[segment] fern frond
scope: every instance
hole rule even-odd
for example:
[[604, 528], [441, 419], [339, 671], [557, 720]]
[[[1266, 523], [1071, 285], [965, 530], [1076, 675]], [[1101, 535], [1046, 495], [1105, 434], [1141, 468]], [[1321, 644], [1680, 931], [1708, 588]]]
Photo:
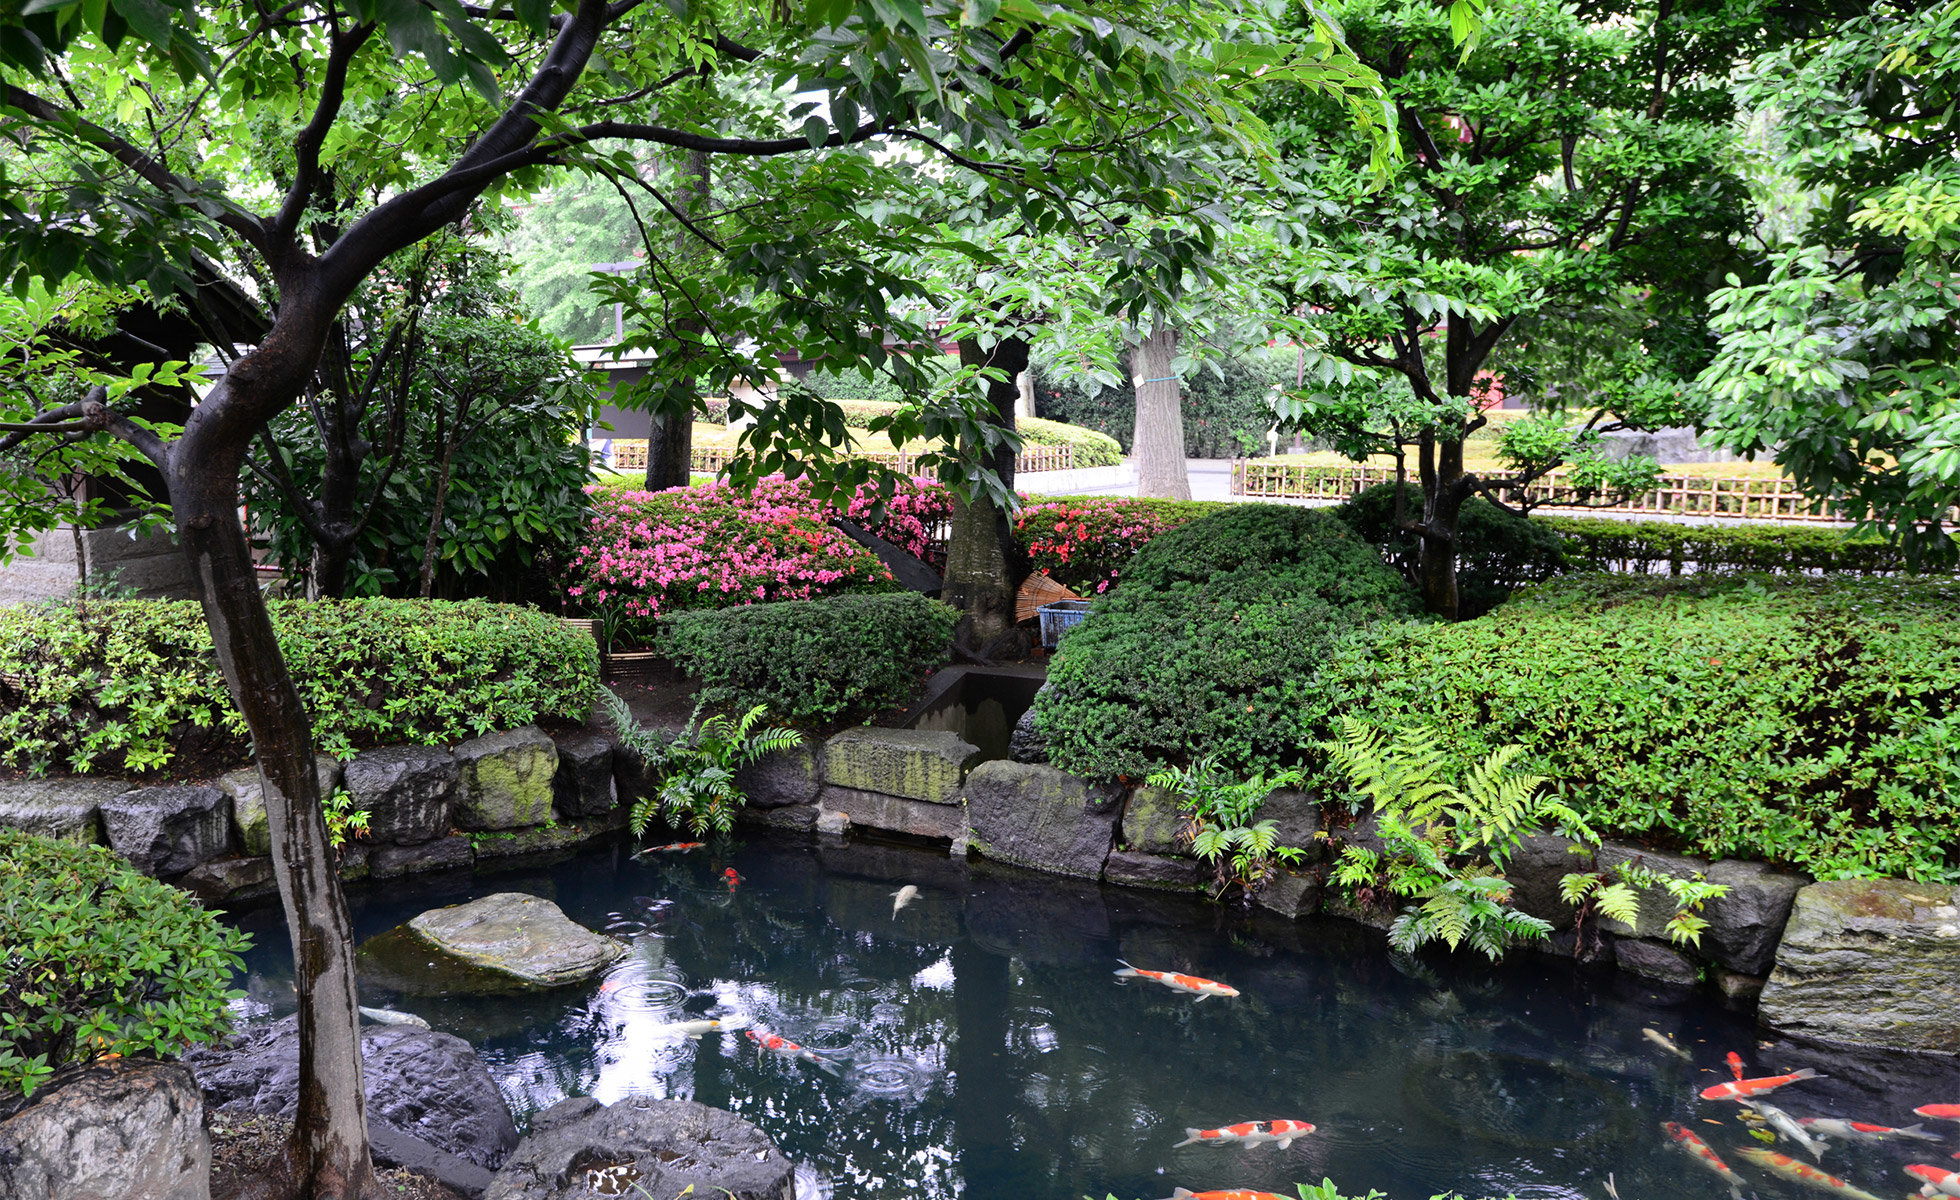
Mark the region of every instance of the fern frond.
[[1597, 876], [1581, 873], [1569, 873], [1562, 877], [1559, 885], [1561, 898], [1565, 903], [1576, 906], [1582, 903], [1602, 882]]
[[1594, 900], [1598, 911], [1606, 917], [1630, 925], [1637, 924], [1640, 904], [1638, 892], [1623, 880], [1598, 888], [1594, 894]]

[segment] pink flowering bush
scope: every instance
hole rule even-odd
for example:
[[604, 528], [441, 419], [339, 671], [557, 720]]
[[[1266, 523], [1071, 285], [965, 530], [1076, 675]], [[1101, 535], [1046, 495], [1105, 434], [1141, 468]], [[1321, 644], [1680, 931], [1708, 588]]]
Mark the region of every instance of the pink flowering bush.
[[1121, 497], [1076, 497], [1027, 503], [1016, 517], [1016, 536], [1030, 556], [1031, 565], [1082, 595], [1098, 595], [1115, 586], [1129, 560], [1151, 539], [1220, 508], [1217, 502], [1170, 501]]
[[[771, 477], [747, 495], [720, 482], [653, 493], [602, 487], [588, 488], [594, 508], [585, 535], [570, 556], [568, 598], [580, 610], [641, 619], [689, 609], [717, 608], [853, 592], [894, 590], [892, 574], [875, 557], [828, 524], [832, 510], [812, 497], [807, 481]], [[874, 521], [876, 490], [866, 487], [846, 513], [896, 545], [922, 558], [929, 557], [936, 525], [950, 509], [950, 498], [927, 480], [911, 480], [886, 502], [880, 519]]]

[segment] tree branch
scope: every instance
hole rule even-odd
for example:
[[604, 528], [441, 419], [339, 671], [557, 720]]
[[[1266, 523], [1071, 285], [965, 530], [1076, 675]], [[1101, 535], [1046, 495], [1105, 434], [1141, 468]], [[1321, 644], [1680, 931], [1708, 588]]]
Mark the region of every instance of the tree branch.
[[271, 224], [268, 240], [284, 254], [290, 250], [301, 219], [320, 177], [319, 155], [325, 138], [337, 119], [344, 97], [349, 64], [356, 53], [375, 31], [374, 24], [362, 24], [331, 36], [326, 70], [313, 116], [295, 140], [296, 171], [281, 208]]

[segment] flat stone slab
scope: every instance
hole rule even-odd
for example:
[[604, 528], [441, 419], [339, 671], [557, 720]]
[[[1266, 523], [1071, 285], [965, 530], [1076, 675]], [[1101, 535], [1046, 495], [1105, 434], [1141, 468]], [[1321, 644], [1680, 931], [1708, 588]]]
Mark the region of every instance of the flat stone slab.
[[860, 727], [841, 731], [826, 742], [823, 749], [823, 778], [829, 785], [885, 794], [939, 804], [955, 804], [967, 770], [977, 761], [980, 750], [950, 731], [896, 730]]
[[967, 812], [960, 806], [926, 802], [882, 793], [828, 786], [821, 791], [815, 820], [820, 821], [833, 814], [847, 815], [849, 824], [919, 837], [951, 840], [964, 838], [967, 833]]
[[559, 752], [551, 738], [533, 725], [473, 739], [454, 747], [452, 752], [460, 768], [460, 793], [456, 813], [457, 825], [469, 830], [497, 830], [539, 825], [551, 819]]
[[101, 804], [131, 790], [134, 785], [119, 779], [17, 779], [0, 782], [0, 826], [35, 835], [86, 844], [98, 844], [104, 841], [100, 816]]
[[538, 1114], [531, 1132], [518, 1146], [486, 1190], [483, 1200], [580, 1200], [599, 1195], [724, 1197], [728, 1200], [791, 1200], [794, 1194], [794, 1166], [757, 1127], [733, 1114], [689, 1101], [628, 1098], [606, 1107], [588, 1098], [572, 1098]]
[[1844, 880], [1810, 884], [1799, 890], [1759, 1007], [1760, 1021], [1779, 1030], [1811, 1038], [1920, 1051], [1960, 1052], [1960, 887], [1893, 880]]
[[572, 985], [591, 979], [627, 952], [624, 944], [575, 924], [552, 901], [520, 893], [496, 893], [464, 904], [430, 910], [364, 944], [360, 953], [365, 973], [397, 990], [416, 995], [530, 992]]

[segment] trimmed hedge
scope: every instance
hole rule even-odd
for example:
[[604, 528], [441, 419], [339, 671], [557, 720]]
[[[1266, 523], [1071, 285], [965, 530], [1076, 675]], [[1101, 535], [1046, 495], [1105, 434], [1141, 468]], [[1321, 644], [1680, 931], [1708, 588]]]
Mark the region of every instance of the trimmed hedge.
[[1037, 722], [1057, 766], [1084, 776], [1143, 778], [1152, 771], [1214, 755], [1229, 769], [1255, 770], [1302, 760], [1303, 719], [1314, 694], [1314, 675], [1337, 637], [1359, 623], [1414, 614], [1417, 601], [1401, 579], [1352, 530], [1322, 511], [1244, 504], [1154, 539], [1132, 562], [1124, 582], [1068, 634], [1036, 701]]
[[[1074, 464], [1077, 468], [1117, 465], [1123, 460], [1123, 449], [1116, 439], [1102, 432], [1057, 420], [1021, 417], [1016, 420], [1016, 429], [1025, 445], [1036, 446], [1072, 445], [1075, 449]], [[868, 428], [872, 418], [890, 413], [900, 406], [896, 403], [870, 399], [832, 398], [841, 410], [846, 428]], [[709, 418], [726, 423], [729, 403], [724, 399], [708, 401], [707, 405]]]
[[1960, 877], [1960, 581], [1753, 576], [1669, 579], [1595, 575], [1571, 577], [1528, 590], [1486, 617], [1453, 625], [1383, 624], [1344, 639], [1322, 669], [1313, 704], [1324, 715], [1349, 713], [1378, 726], [1427, 723], [1460, 769], [1509, 742], [1528, 748], [1520, 767], [1552, 776], [1564, 797], [1601, 831], [1652, 837], [1711, 856], [1748, 856], [1792, 864], [1824, 878], [1887, 874], [1932, 882]]
[[[1517, 517], [1481, 497], [1472, 497], [1463, 507], [1458, 525], [1458, 578], [1460, 615], [1467, 618], [1483, 614], [1504, 601], [1516, 588], [1552, 578], [1570, 569], [1561, 535], [1541, 520]], [[1419, 577], [1419, 547], [1415, 536], [1394, 528], [1394, 483], [1381, 483], [1358, 492], [1332, 511], [1374, 545], [1413, 584]], [[1409, 513], [1419, 517], [1422, 501], [1420, 489], [1411, 482], [1403, 486]]]
[[867, 714], [910, 701], [929, 672], [946, 662], [958, 614], [947, 605], [907, 592], [766, 603], [722, 610], [685, 612], [662, 619], [655, 641], [656, 649], [702, 682], [704, 698], [745, 709], [761, 703], [774, 718], [811, 723]]
[[1829, 527], [1757, 524], [1735, 525], [1688, 525], [1657, 521], [1614, 520], [1584, 517], [1535, 517], [1530, 520], [1557, 534], [1571, 569], [1646, 574], [1770, 572], [1779, 574], [1816, 573], [1903, 574], [1908, 570], [1903, 550], [1874, 535], [1855, 536], [1844, 530]]
[[[482, 602], [365, 599], [345, 601], [272, 601], [271, 621], [322, 748], [344, 757], [358, 745], [404, 742], [438, 743], [520, 726], [545, 715], [582, 720], [598, 682], [594, 639], [537, 610]], [[244, 722], [230, 702], [199, 604], [187, 601], [113, 601], [0, 607], [0, 762], [15, 768], [145, 772], [164, 769], [178, 754], [216, 752], [238, 759], [250, 753]]]
[[81, 846], [0, 828], [0, 1020], [0, 1117], [8, 1114], [10, 1102], [31, 1094], [56, 1070], [107, 1054], [169, 1054], [201, 1042], [219, 1040], [230, 1028], [231, 981], [250, 938], [227, 927], [188, 893], [144, 876], [105, 847]]

